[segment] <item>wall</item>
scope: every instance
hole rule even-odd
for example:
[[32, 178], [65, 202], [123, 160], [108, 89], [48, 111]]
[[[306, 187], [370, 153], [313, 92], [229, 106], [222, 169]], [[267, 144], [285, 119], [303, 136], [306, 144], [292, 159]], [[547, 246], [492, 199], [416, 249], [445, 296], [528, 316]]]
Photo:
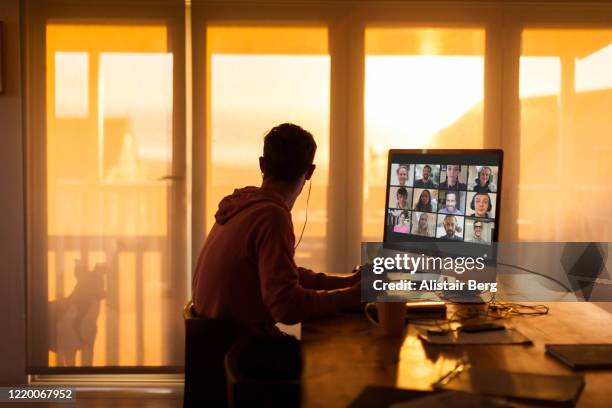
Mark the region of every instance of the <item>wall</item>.
[[0, 19], [3, 23], [3, 70], [4, 94], [0, 94], [0, 191], [2, 192], [0, 200], [0, 312], [2, 316], [0, 327], [1, 332], [0, 339], [0, 384], [17, 384], [26, 382], [25, 367], [26, 359], [25, 310], [25, 242], [24, 237], [23, 160], [22, 123], [21, 115], [22, 107], [20, 61], [20, 0], [1, 0], [0, 5]]

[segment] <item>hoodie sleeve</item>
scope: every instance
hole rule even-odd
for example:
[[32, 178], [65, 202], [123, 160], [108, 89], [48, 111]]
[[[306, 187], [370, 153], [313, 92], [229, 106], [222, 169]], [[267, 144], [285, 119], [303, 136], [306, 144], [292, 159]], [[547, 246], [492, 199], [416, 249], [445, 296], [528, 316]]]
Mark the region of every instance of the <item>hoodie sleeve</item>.
[[[262, 298], [264, 303], [270, 311], [275, 321], [287, 324], [292, 324], [312, 318], [333, 314], [350, 304], [350, 294], [347, 289], [343, 289], [328, 291], [303, 288], [300, 284], [300, 273], [294, 261], [294, 237], [291, 225], [290, 215], [283, 208], [269, 207], [261, 218], [261, 222], [256, 230], [255, 246]], [[316, 276], [305, 276], [308, 281], [316, 281]]]
[[299, 275], [299, 282], [302, 287], [310, 289], [323, 290], [329, 290], [345, 288], [349, 287], [358, 282], [354, 275], [335, 275], [323, 273], [317, 273], [309, 269], [301, 267], [297, 268]]

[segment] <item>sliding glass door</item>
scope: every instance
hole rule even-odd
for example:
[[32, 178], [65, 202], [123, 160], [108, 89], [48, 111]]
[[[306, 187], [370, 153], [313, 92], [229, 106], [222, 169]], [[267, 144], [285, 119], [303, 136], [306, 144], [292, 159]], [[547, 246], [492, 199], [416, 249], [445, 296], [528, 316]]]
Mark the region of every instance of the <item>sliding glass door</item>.
[[183, 364], [183, 333], [180, 311], [187, 298], [188, 273], [186, 269], [184, 133], [180, 112], [182, 91], [175, 92], [182, 62], [173, 51], [171, 30], [165, 22], [128, 23], [49, 21], [45, 27], [45, 56], [46, 130], [37, 147], [45, 164], [36, 176], [44, 190], [44, 200], [32, 205], [41, 235], [36, 238], [47, 251], [33, 255], [40, 268], [30, 270], [29, 359], [30, 373], [66, 373], [77, 367], [85, 367], [94, 372], [116, 371], [126, 367], [138, 370], [148, 367], [175, 368]]

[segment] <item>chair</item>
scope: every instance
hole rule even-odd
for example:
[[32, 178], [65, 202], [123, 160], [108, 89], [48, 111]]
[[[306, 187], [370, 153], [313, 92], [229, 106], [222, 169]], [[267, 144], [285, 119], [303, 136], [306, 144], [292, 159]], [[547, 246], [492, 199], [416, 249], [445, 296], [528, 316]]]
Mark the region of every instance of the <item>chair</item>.
[[224, 358], [226, 353], [235, 342], [239, 334], [238, 325], [231, 320], [202, 318], [195, 313], [193, 302], [189, 301], [184, 308], [183, 314], [186, 332], [185, 339], [185, 360], [184, 407], [222, 407], [227, 406], [227, 391], [224, 370]]
[[238, 340], [227, 353], [225, 357], [225, 369], [229, 407], [299, 407], [301, 402], [302, 390], [300, 378], [302, 371], [302, 360], [301, 345], [295, 337], [283, 334], [270, 336], [254, 336]]

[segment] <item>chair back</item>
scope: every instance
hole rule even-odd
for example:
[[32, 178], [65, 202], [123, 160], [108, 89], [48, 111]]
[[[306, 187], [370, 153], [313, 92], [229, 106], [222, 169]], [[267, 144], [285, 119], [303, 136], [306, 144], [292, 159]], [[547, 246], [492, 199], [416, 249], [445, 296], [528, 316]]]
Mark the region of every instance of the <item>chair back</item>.
[[227, 353], [225, 357], [225, 366], [229, 407], [299, 407], [301, 403], [302, 391], [301, 378], [303, 362], [302, 357], [301, 344], [295, 337], [283, 334], [268, 336], [254, 336], [243, 338], [237, 341]]
[[227, 406], [227, 392], [224, 368], [224, 356], [235, 342], [238, 336], [237, 324], [231, 320], [204, 318], [197, 316], [194, 309], [192, 300], [185, 305], [183, 313], [185, 328], [185, 370], [184, 393], [184, 407], [222, 407]]

